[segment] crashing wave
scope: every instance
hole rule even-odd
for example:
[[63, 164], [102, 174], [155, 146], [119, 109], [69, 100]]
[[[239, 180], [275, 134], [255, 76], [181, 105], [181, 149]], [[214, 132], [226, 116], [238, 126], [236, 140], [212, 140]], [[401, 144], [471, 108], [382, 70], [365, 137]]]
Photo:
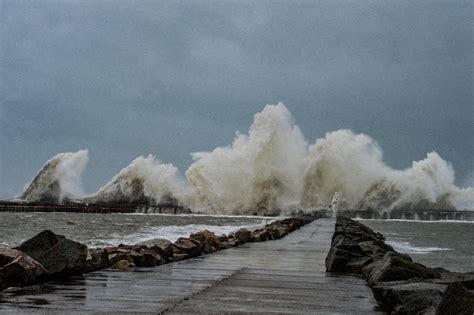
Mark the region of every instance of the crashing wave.
[[218, 148], [211, 152], [194, 153], [192, 157], [195, 161], [185, 173], [192, 190], [194, 203], [192, 207], [206, 212], [239, 214], [256, 212], [263, 213], [273, 210], [295, 208], [299, 207], [307, 152], [307, 144], [299, 128], [293, 124], [291, 114], [282, 103], [274, 106], [266, 106], [262, 112], [256, 114], [248, 135], [238, 133], [231, 147]]
[[[404, 170], [396, 170], [384, 164], [382, 151], [377, 143], [367, 135], [354, 133], [349, 130], [340, 130], [328, 133], [312, 145], [308, 143], [286, 107], [280, 103], [276, 105], [267, 105], [262, 112], [256, 114], [248, 134], [237, 133], [231, 146], [217, 148], [210, 152], [192, 153], [194, 162], [185, 173], [186, 179], [180, 178], [178, 171], [172, 164], [163, 164], [153, 156], [137, 158], [97, 192], [82, 200], [97, 203], [129, 203], [174, 204], [209, 213], [234, 214], [260, 214], [289, 213], [295, 210], [311, 210], [328, 207], [335, 192], [339, 193], [339, 209], [371, 209], [383, 212], [404, 209], [474, 209], [474, 187], [459, 188], [454, 185], [454, 169], [435, 152], [430, 152], [424, 160], [413, 162], [411, 167]], [[72, 192], [70, 183], [79, 183], [80, 174], [87, 159], [87, 150], [74, 153], [60, 154], [46, 164], [22, 196], [30, 200], [61, 199]], [[75, 159], [64, 157], [73, 154], [83, 156], [85, 151], [85, 159], [76, 158], [79, 162], [67, 162]]]
[[177, 168], [170, 164], [163, 164], [153, 156], [150, 155], [146, 157], [141, 156], [132, 161], [130, 165], [123, 169], [98, 191], [94, 194], [84, 199], [85, 202], [92, 203], [128, 203], [151, 204], [178, 204], [182, 196], [181, 191], [184, 185], [179, 181]]
[[78, 150], [80, 151], [63, 153], [58, 154], [45, 163], [41, 169], [24, 191], [20, 194], [19, 199], [31, 202], [35, 201], [60, 203], [65, 199], [73, 199], [82, 196], [83, 192], [81, 182], [81, 175], [88, 161], [88, 150]]
[[402, 171], [392, 169], [384, 163], [382, 151], [377, 143], [367, 135], [354, 133], [349, 130], [340, 130], [326, 134], [325, 138], [317, 140], [314, 145], [308, 145], [285, 106], [281, 104], [266, 106], [262, 112], [256, 114], [248, 135], [237, 134], [232, 147], [217, 148], [211, 152], [193, 154], [195, 162], [188, 170], [186, 175], [193, 192], [194, 207], [202, 211], [239, 214], [246, 213], [257, 213], [262, 214], [274, 210], [290, 212], [296, 209], [310, 210], [329, 207], [335, 191], [341, 195], [339, 209], [372, 209], [382, 211], [398, 209], [453, 209], [460, 206], [460, 200], [465, 208], [473, 208], [472, 188], [461, 190], [454, 185], [454, 172], [451, 166], [435, 152], [429, 153], [426, 159], [416, 162], [409, 168]]

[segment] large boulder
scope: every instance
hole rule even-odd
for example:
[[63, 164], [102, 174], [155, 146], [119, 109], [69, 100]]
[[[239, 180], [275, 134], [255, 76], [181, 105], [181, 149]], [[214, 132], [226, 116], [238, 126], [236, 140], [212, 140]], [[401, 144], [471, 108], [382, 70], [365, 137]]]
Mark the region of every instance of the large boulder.
[[109, 260], [107, 251], [104, 249], [97, 248], [95, 249], [89, 249], [89, 250], [86, 261], [86, 267], [85, 272], [90, 272], [107, 268], [111, 265]]
[[415, 282], [413, 283], [389, 283], [383, 284], [373, 287], [374, 296], [381, 305], [383, 309], [394, 315], [397, 314], [434, 314], [438, 304], [440, 303], [447, 286], [445, 285], [420, 282]]
[[430, 314], [443, 315], [450, 314], [469, 315], [474, 314], [474, 294], [471, 292], [459, 282], [454, 282], [449, 284], [444, 284], [434, 283], [430, 280], [419, 282], [413, 282], [413, 280], [407, 280], [405, 281], [385, 282], [373, 287], [374, 296], [379, 302], [384, 310], [391, 314]]
[[24, 253], [20, 251], [8, 248], [0, 248], [0, 291], [8, 287], [28, 285], [44, 281], [46, 278], [47, 273], [43, 266], [38, 262]]
[[439, 304], [436, 310], [436, 315], [452, 314], [461, 315], [470, 315], [474, 314], [474, 293], [470, 292], [466, 287], [459, 283], [452, 283], [447, 287]]
[[186, 238], [180, 238], [172, 244], [171, 248], [173, 255], [173, 260], [177, 261], [194, 257], [198, 256], [202, 254], [202, 247], [200, 242], [194, 239]]
[[387, 252], [382, 259], [377, 260], [373, 263], [368, 265], [363, 268], [363, 272], [369, 284], [370, 285], [374, 285], [380, 282], [404, 280], [415, 278], [422, 279], [433, 279], [441, 276], [436, 270], [417, 263], [414, 263], [410, 260], [406, 259], [406, 256], [395, 252]]
[[47, 272], [51, 276], [56, 276], [74, 274], [82, 274], [86, 269], [86, 262], [88, 254], [88, 249], [86, 245], [67, 239], [61, 235], [57, 235], [51, 231], [47, 230], [41, 232], [32, 238], [15, 248], [27, 254], [42, 264]]
[[358, 245], [362, 250], [365, 254], [369, 255], [378, 259], [378, 258], [382, 258], [386, 253], [390, 251], [394, 251], [393, 247], [387, 244], [383, 241], [376, 239], [377, 240], [373, 240], [358, 242]]
[[150, 247], [156, 246], [160, 247], [166, 251], [170, 251], [172, 249], [170, 248], [172, 243], [168, 240], [159, 238], [154, 238], [156, 239], [151, 239], [137, 244], [138, 246], [143, 245]]
[[239, 243], [246, 243], [251, 241], [252, 237], [251, 232], [248, 230], [244, 228], [242, 228], [232, 234], [233, 237], [239, 241]]
[[252, 241], [257, 242], [261, 242], [270, 239], [270, 235], [266, 229], [264, 228], [262, 229], [257, 229], [253, 231], [252, 230], [251, 237]]
[[213, 232], [206, 230], [204, 230], [199, 232], [191, 234], [189, 238], [199, 241], [201, 244], [205, 253], [211, 253], [216, 251], [219, 250], [220, 246], [220, 242], [218, 237]]
[[356, 273], [360, 272], [363, 267], [372, 261], [371, 257], [364, 252], [357, 242], [343, 235], [337, 235], [332, 241], [332, 245], [325, 261], [326, 265], [326, 272], [345, 272]]
[[219, 237], [220, 245], [220, 249], [226, 249], [234, 247], [240, 244], [239, 240], [235, 238], [231, 235], [229, 236], [225, 236], [225, 235]]
[[285, 229], [285, 227], [279, 224], [274, 224], [277, 222], [275, 222], [271, 224], [266, 226], [265, 228], [267, 231], [269, 235], [269, 239], [276, 240], [277, 240], [289, 233], [289, 231]]

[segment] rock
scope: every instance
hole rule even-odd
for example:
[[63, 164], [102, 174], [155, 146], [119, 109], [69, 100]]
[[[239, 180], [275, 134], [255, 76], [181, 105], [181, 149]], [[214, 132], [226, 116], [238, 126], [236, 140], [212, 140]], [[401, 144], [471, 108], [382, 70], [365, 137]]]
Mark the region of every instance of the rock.
[[121, 260], [112, 265], [112, 269], [116, 269], [120, 271], [128, 271], [130, 267], [134, 267], [133, 266], [128, 260]]
[[131, 257], [134, 265], [137, 267], [147, 267], [145, 262], [145, 258], [143, 254], [134, 250], [130, 250], [128, 253], [129, 257]]
[[109, 262], [107, 251], [104, 249], [96, 248], [98, 249], [89, 249], [89, 252], [86, 261], [86, 267], [85, 272], [90, 272], [110, 267], [110, 260]]
[[369, 228], [358, 222], [344, 217], [338, 217], [336, 223], [335, 231], [333, 237], [334, 238], [339, 235], [343, 235], [345, 237], [352, 239], [357, 242], [372, 241], [377, 241], [375, 240], [384, 241], [385, 239], [382, 234], [375, 232]]
[[223, 235], [218, 236], [220, 244], [221, 243], [227, 241], [229, 238], [227, 235], [223, 234]]
[[149, 250], [158, 260], [159, 265], [167, 263], [171, 261], [173, 256], [172, 249], [171, 245], [167, 247], [164, 248], [158, 245], [155, 245], [151, 247], [150, 246]]
[[173, 260], [181, 260], [190, 258], [195, 257], [201, 255], [202, 251], [202, 247], [200, 243], [196, 240], [188, 238], [179, 238], [176, 242], [171, 245], [171, 249], [173, 254]]
[[29, 285], [40, 282], [45, 281], [47, 277], [46, 271], [41, 264], [23, 252], [17, 250], [6, 248], [0, 248], [0, 291], [8, 287]]
[[299, 228], [305, 224], [305, 221], [301, 219], [297, 218], [289, 218], [287, 219], [286, 219], [279, 221], [279, 224], [286, 227], [288, 230], [288, 232], [292, 232]]
[[364, 267], [363, 270], [364, 275], [370, 285], [374, 285], [380, 282], [390, 281], [405, 280], [413, 278], [427, 279], [431, 279], [441, 276], [432, 269], [420, 264], [414, 263], [408, 260], [401, 254], [394, 252], [387, 252], [382, 259]]
[[169, 240], [157, 238], [158, 239], [153, 239], [143, 242], [136, 244], [139, 245], [144, 245], [148, 247], [158, 246], [159, 247], [166, 251], [170, 250], [171, 244], [172, 244]]
[[270, 237], [270, 235], [266, 229], [259, 229], [252, 231], [251, 237], [252, 241], [256, 242], [260, 242], [268, 240]]
[[220, 245], [220, 249], [226, 249], [234, 247], [239, 245], [240, 244], [239, 240], [236, 239], [232, 237], [228, 237], [226, 241], [221, 241]]
[[364, 266], [371, 262], [372, 258], [365, 253], [359, 245], [358, 243], [345, 236], [340, 234], [333, 238], [332, 242], [332, 246], [326, 258], [326, 270], [329, 272], [349, 272], [351, 273], [360, 272]]
[[239, 243], [246, 243], [251, 241], [251, 232], [248, 230], [244, 228], [242, 228], [237, 231], [233, 233], [233, 237], [239, 241]]
[[470, 292], [466, 287], [459, 283], [451, 283], [446, 289], [436, 310], [436, 315], [454, 314], [459, 315], [470, 315], [474, 314], [474, 293]]
[[326, 267], [326, 272], [343, 272], [347, 263], [351, 262], [351, 259], [358, 258], [364, 258], [364, 256], [356, 254], [346, 250], [334, 247], [331, 247], [325, 261]]
[[[474, 274], [470, 273], [460, 273], [445, 271], [445, 270], [440, 272], [440, 278], [434, 279], [431, 281], [434, 283], [444, 284], [459, 283], [461, 284], [469, 290], [474, 290]], [[438, 271], [439, 271], [439, 268], [432, 268], [434, 269]]]
[[373, 258], [371, 257], [363, 256], [365, 257], [353, 258], [343, 266], [342, 271], [348, 273], [360, 274], [365, 266], [373, 262]]
[[108, 255], [108, 259], [111, 265], [113, 265], [117, 262], [122, 260], [126, 260], [130, 262], [128, 263], [132, 263], [134, 261], [132, 257], [130, 255], [128, 250], [123, 249], [120, 251], [113, 252]]
[[[364, 253], [378, 258], [382, 258], [385, 254], [386, 252], [395, 250], [389, 245], [384, 243], [383, 241], [376, 239], [377, 240], [372, 240], [360, 242], [359, 241], [358, 245], [362, 250]], [[412, 259], [407, 256], [407, 259], [411, 260]]]
[[60, 276], [60, 275], [79, 274], [83, 273], [86, 269], [86, 262], [88, 251], [87, 246], [83, 244], [67, 239], [63, 236], [54, 234], [52, 231], [46, 230], [41, 232], [32, 238], [26, 241], [16, 248], [17, 249], [27, 254], [43, 265], [49, 275]]
[[14, 260], [23, 253], [20, 251], [6, 247], [0, 247], [0, 267], [2, 267], [7, 264], [13, 261]]
[[392, 314], [434, 314], [437, 306], [439, 304], [447, 286], [438, 284], [418, 282], [417, 283], [395, 284], [383, 284], [373, 287], [374, 296], [385, 310]]
[[150, 250], [144, 250], [140, 253], [143, 255], [143, 261], [141, 265], [137, 265], [137, 267], [154, 267], [166, 263], [164, 262], [163, 262], [162, 258], [159, 254], [155, 253]]
[[220, 247], [220, 243], [219, 239], [214, 233], [207, 230], [204, 230], [199, 232], [191, 234], [189, 238], [194, 239], [200, 242], [202, 246], [205, 253], [211, 253], [217, 251]]
[[270, 236], [269, 239], [276, 240], [281, 238], [287, 234], [287, 231], [281, 226], [273, 223], [265, 228]]
[[352, 253], [358, 256], [363, 256], [367, 254], [362, 250], [362, 249], [357, 242], [349, 238], [342, 235], [338, 235], [333, 239], [332, 244], [333, 247], [347, 251]]

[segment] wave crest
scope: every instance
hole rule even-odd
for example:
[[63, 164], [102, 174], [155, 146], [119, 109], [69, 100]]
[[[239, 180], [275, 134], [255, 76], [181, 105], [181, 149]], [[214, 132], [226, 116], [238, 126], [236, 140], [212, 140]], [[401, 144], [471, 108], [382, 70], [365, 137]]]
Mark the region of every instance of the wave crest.
[[76, 152], [68, 152], [58, 154], [46, 162], [24, 191], [18, 198], [28, 201], [60, 202], [64, 199], [71, 199], [83, 196], [83, 191], [81, 181], [81, 175], [88, 161], [88, 150], [80, 150]]
[[[287, 213], [297, 210], [311, 210], [328, 207], [335, 192], [340, 193], [339, 209], [373, 209], [381, 212], [399, 209], [474, 209], [474, 187], [459, 188], [454, 185], [454, 169], [435, 152], [428, 153], [425, 159], [413, 162], [411, 167], [404, 170], [393, 169], [384, 163], [382, 150], [372, 138], [363, 134], [355, 134], [349, 130], [340, 130], [328, 133], [312, 145], [308, 143], [286, 107], [280, 103], [275, 105], [268, 105], [254, 116], [254, 120], [247, 134], [237, 133], [231, 146], [219, 147], [210, 152], [192, 153], [194, 162], [185, 173], [186, 179], [180, 177], [177, 168], [170, 164], [163, 164], [153, 156], [139, 157], [122, 170], [96, 193], [84, 199], [88, 202], [113, 203], [117, 202], [162, 204], [170, 203], [209, 213], [236, 214], [264, 214]], [[87, 151], [60, 154], [48, 161], [21, 197], [26, 200], [61, 199], [79, 187], [80, 176], [87, 160]]]

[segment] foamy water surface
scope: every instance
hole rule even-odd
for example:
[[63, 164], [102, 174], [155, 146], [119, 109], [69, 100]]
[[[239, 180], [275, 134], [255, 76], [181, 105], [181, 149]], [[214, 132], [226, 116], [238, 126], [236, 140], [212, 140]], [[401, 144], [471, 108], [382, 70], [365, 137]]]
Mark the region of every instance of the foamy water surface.
[[470, 221], [421, 221], [399, 220], [360, 220], [360, 222], [381, 233], [386, 237], [386, 242], [392, 246], [397, 251], [408, 254], [413, 258], [415, 262], [419, 262], [431, 267], [443, 267], [451, 271], [466, 272], [470, 272], [474, 271], [474, 242], [471, 240], [474, 235], [474, 222]]
[[64, 235], [69, 238], [86, 244], [91, 247], [124, 244], [134, 244], [156, 238], [162, 238], [174, 241], [180, 237], [187, 237], [192, 233], [206, 229], [219, 234], [227, 234], [243, 227], [253, 229], [268, 223], [278, 218], [273, 218], [242, 216], [232, 216], [180, 215], [147, 215], [125, 214], [92, 214], [70, 213], [0, 213], [0, 245], [13, 246], [17, 245], [43, 230], [48, 229], [58, 234]]

